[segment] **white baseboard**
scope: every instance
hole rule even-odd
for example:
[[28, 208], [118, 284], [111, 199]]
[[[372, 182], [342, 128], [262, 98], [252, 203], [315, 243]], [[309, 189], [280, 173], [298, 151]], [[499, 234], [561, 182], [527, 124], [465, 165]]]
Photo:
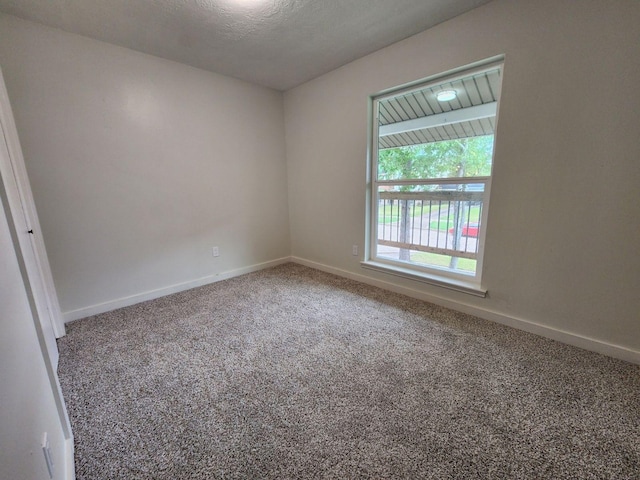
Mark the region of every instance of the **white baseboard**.
[[65, 440], [65, 446], [64, 444], [65, 452], [65, 457], [64, 474], [63, 478], [66, 480], [75, 480], [76, 478], [75, 472], [74, 453], [74, 443], [73, 437]]
[[531, 333], [560, 342], [636, 364], [640, 364], [640, 352], [624, 347], [540, 324], [460, 302], [455, 302], [438, 296], [352, 272], [329, 266], [294, 256], [290, 261], [303, 265], [397, 293], [455, 310]]
[[65, 323], [117, 309], [197, 287], [283, 264], [291, 261], [306, 266], [415, 298], [465, 313], [564, 343], [640, 365], [640, 351], [631, 349], [540, 324], [460, 302], [455, 302], [439, 296], [330, 266], [295, 256], [282, 258], [233, 270], [154, 290], [63, 313]]
[[146, 301], [209, 284], [283, 264], [292, 261], [289, 256], [278, 259], [233, 270], [212, 275], [181, 283], [145, 292], [74, 310], [62, 313], [65, 323], [114, 310]]

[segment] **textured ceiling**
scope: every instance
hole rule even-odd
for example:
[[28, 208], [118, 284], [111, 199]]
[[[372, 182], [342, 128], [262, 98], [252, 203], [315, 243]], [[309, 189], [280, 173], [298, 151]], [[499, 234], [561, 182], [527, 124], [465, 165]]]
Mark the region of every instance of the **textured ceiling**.
[[285, 90], [330, 71], [353, 60], [431, 27], [485, 3], [490, 0], [0, 0], [0, 11], [33, 21], [168, 59], [281, 90]]

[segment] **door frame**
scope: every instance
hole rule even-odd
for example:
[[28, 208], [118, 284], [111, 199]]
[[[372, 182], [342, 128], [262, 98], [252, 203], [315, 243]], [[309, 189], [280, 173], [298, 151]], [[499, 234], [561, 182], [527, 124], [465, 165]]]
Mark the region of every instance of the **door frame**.
[[[65, 335], [65, 327], [55, 288], [37, 213], [24, 161], [17, 130], [1, 68], [0, 69], [0, 132], [6, 145], [8, 160], [4, 154], [0, 159], [0, 173], [9, 208], [16, 226], [22, 225], [25, 231], [17, 231], [20, 252], [25, 260], [25, 267], [30, 283], [39, 281], [43, 288], [37, 290], [43, 293], [33, 295], [43, 331], [53, 331], [54, 340]], [[49, 356], [56, 359], [53, 363], [57, 366], [57, 347], [55, 352], [49, 352]], [[32, 249], [34, 255], [26, 255], [28, 249]], [[17, 218], [18, 214], [23, 216], [24, 220]], [[28, 261], [32, 257], [36, 261]]]
[[[10, 234], [20, 269], [45, 367], [64, 437], [64, 456], [63, 475], [65, 479], [71, 480], [75, 479], [74, 456], [74, 439], [69, 417], [57, 373], [58, 349], [54, 338], [65, 335], [65, 329], [41, 233], [40, 226], [28, 179], [17, 132], [1, 68], [0, 69], [0, 149], [4, 152], [0, 152], [0, 209], [4, 210]], [[40, 282], [41, 288], [34, 288], [34, 282]]]

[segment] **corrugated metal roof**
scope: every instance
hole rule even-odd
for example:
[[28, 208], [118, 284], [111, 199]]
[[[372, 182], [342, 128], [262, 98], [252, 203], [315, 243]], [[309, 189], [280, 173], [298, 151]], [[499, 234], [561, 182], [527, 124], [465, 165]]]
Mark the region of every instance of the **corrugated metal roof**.
[[[410, 120], [438, 115], [455, 110], [461, 110], [469, 107], [497, 102], [500, 85], [500, 69], [496, 67], [486, 71], [476, 73], [449, 81], [432, 84], [420, 89], [379, 100], [379, 126], [396, 124]], [[403, 132], [379, 137], [379, 148], [381, 149], [482, 135], [493, 134], [495, 130], [495, 115], [484, 118], [476, 119], [421, 129], [413, 129]], [[436, 94], [443, 90], [456, 90], [457, 98], [447, 102], [441, 102], [436, 99]]]

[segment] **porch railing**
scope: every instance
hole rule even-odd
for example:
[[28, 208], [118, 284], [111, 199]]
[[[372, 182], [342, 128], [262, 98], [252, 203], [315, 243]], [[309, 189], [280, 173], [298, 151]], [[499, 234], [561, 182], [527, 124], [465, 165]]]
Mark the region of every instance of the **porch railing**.
[[[457, 179], [455, 184], [450, 182], [431, 186], [431, 191], [398, 191], [398, 187], [413, 190], [406, 182], [394, 185], [388, 182], [379, 186], [378, 197], [378, 255], [384, 255], [380, 245], [400, 249], [401, 260], [409, 260], [407, 253], [411, 251], [426, 252], [461, 258], [476, 259], [479, 251], [479, 241], [482, 231], [482, 212], [485, 196], [485, 182], [473, 178], [466, 180]], [[404, 250], [406, 258], [401, 258]]]

